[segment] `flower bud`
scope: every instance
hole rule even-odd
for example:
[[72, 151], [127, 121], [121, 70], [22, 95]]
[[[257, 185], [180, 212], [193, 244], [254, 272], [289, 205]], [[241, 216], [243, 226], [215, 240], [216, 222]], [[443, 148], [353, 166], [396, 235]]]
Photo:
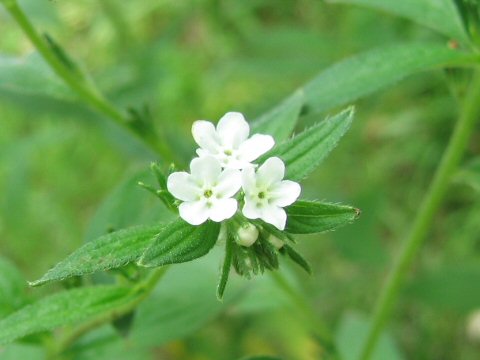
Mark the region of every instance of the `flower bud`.
[[236, 241], [239, 245], [243, 246], [248, 247], [252, 246], [254, 244], [258, 237], [259, 233], [258, 229], [253, 225], [254, 224], [248, 223], [244, 225], [243, 225], [238, 229]]
[[284, 241], [273, 235], [271, 233], [268, 237], [268, 241], [278, 250], [282, 248], [284, 245]]

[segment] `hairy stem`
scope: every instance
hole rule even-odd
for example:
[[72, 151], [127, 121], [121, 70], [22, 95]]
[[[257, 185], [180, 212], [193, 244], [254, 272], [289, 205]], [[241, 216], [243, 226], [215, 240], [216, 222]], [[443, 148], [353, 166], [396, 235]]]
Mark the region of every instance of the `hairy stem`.
[[443, 199], [450, 182], [465, 151], [476, 121], [480, 116], [480, 72], [476, 72], [464, 101], [460, 116], [445, 152], [431, 184], [424, 198], [408, 237], [399, 256], [390, 273], [384, 286], [375, 308], [372, 325], [363, 346], [360, 358], [362, 360], [369, 360], [376, 345], [380, 334], [386, 324], [399, 293], [404, 279], [420, 247], [424, 241], [437, 211]]
[[41, 37], [23, 11], [19, 6], [16, 0], [11, 0], [4, 3], [4, 6], [51, 68], [86, 104], [130, 132], [165, 160], [170, 161], [173, 157], [171, 150], [151, 132], [140, 132], [135, 129], [132, 122], [105, 98], [92, 83], [81, 77], [66, 64], [59, 57], [43, 37]]
[[66, 333], [54, 343], [50, 350], [49, 359], [56, 359], [78, 339], [85, 334], [103, 325], [111, 322], [134, 310], [137, 306], [151, 294], [159, 280], [163, 277], [169, 267], [167, 266], [163, 266], [151, 272], [145, 280], [135, 285], [132, 289], [133, 295], [135, 295], [131, 301], [119, 307], [112, 309], [96, 318], [77, 327]]

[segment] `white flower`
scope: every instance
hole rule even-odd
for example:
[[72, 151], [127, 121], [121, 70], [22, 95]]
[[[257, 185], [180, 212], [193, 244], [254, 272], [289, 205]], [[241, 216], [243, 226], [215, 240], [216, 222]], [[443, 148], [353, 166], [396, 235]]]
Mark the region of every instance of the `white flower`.
[[248, 223], [247, 224], [240, 226], [237, 232], [237, 237], [236, 241], [239, 245], [243, 246], [248, 247], [252, 246], [258, 238], [259, 234], [257, 227], [252, 224]]
[[247, 168], [242, 171], [242, 186], [245, 193], [245, 204], [242, 211], [245, 217], [251, 219], [255, 219], [259, 218], [281, 230], [285, 228], [287, 216], [283, 207], [290, 205], [299, 197], [301, 190], [300, 184], [292, 181], [284, 180], [285, 166], [282, 160], [276, 157], [273, 157], [266, 160], [264, 164], [259, 167], [257, 171], [252, 167]]
[[168, 178], [167, 183], [167, 187], [171, 194], [177, 198], [183, 201], [179, 207], [179, 214], [185, 221], [193, 225], [198, 225], [210, 219], [216, 222], [220, 222], [233, 216], [237, 209], [237, 200], [232, 198], [241, 187], [241, 176], [239, 171], [234, 169], [226, 169], [222, 171], [220, 163], [213, 157], [194, 158], [190, 164], [190, 174], [186, 172], [176, 172], [171, 174]]
[[269, 150], [274, 146], [274, 139], [269, 135], [254, 134], [252, 137], [248, 138], [250, 130], [249, 125], [242, 114], [237, 112], [228, 112], [218, 122], [216, 129], [212, 123], [207, 121], [201, 120], [194, 122], [192, 129], [192, 133], [196, 143], [201, 147], [196, 151], [200, 157], [209, 156], [213, 156], [218, 159], [224, 168], [243, 169], [250, 165], [250, 163]]

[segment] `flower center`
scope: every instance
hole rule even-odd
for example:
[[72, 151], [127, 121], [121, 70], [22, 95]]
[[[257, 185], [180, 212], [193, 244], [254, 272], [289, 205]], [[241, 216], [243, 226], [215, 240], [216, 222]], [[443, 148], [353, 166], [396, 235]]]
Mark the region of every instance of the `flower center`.
[[210, 198], [213, 194], [212, 190], [208, 189], [204, 191], [204, 197], [206, 198]]
[[230, 156], [233, 154], [232, 150], [225, 150], [224, 153], [225, 155]]
[[259, 199], [264, 199], [266, 195], [265, 196], [265, 192], [261, 191], [262, 192], [259, 192], [257, 196], [258, 196]]

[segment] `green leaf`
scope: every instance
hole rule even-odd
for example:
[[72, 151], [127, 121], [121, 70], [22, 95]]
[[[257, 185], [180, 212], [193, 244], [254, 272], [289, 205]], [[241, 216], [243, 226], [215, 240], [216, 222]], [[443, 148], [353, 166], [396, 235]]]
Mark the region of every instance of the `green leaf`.
[[326, 69], [304, 86], [307, 111], [314, 112], [324, 112], [349, 103], [395, 83], [413, 74], [435, 68], [450, 66], [473, 64], [478, 61], [478, 55], [451, 49], [445, 46], [433, 43], [412, 43], [408, 44], [388, 46], [375, 49], [346, 59]]
[[[361, 348], [366, 338], [370, 326], [368, 320], [362, 315], [354, 313], [348, 313], [341, 319], [335, 338], [335, 340], [339, 354], [341, 359], [346, 360], [355, 360], [359, 359]], [[383, 333], [380, 337], [371, 357], [371, 360], [399, 360], [403, 359], [394, 341], [387, 333]]]
[[217, 297], [219, 300], [223, 299], [224, 292], [227, 284], [231, 268], [233, 256], [233, 243], [234, 239], [230, 236], [227, 236], [226, 244], [225, 249], [225, 255], [222, 267], [219, 283], [217, 289]]
[[285, 231], [294, 234], [305, 234], [318, 233], [333, 230], [337, 228], [350, 223], [357, 219], [360, 214], [360, 210], [354, 207], [329, 203], [325, 203], [314, 201], [307, 201], [301, 200], [296, 202], [292, 205], [286, 208], [287, 216], [287, 225]]
[[0, 318], [24, 305], [26, 301], [26, 295], [25, 291], [26, 283], [22, 275], [14, 265], [0, 256]]
[[301, 254], [294, 250], [294, 248], [286, 244], [284, 244], [280, 251], [285, 254], [293, 261], [302, 268], [308, 273], [311, 275], [312, 271], [311, 267], [307, 261]]
[[384, 11], [407, 18], [413, 21], [437, 31], [456, 40], [468, 43], [468, 38], [463, 27], [461, 17], [456, 8], [452, 0], [403, 0], [399, 1], [377, 0], [327, 0], [333, 3], [344, 3], [361, 5]]
[[252, 128], [252, 133], [268, 134], [273, 136], [277, 142], [287, 139], [290, 136], [294, 129], [305, 101], [303, 91], [299, 90], [296, 92], [270, 111], [263, 115], [251, 124]]
[[201, 226], [193, 226], [179, 219], [170, 223], [161, 230], [157, 235], [138, 262], [139, 266], [154, 267], [170, 264], [186, 262], [200, 257], [207, 254], [215, 244], [220, 230], [220, 223], [209, 221]]
[[152, 240], [167, 226], [164, 225], [156, 225], [152, 226], [138, 226], [118, 231], [102, 236], [95, 240], [87, 243], [69, 256], [50, 270], [40, 279], [29, 284], [35, 286], [42, 285], [48, 282], [62, 280], [74, 276], [79, 276], [121, 267], [126, 265], [139, 259]]
[[49, 330], [74, 323], [82, 322], [96, 317], [111, 309], [118, 308], [135, 300], [137, 295], [131, 294], [131, 289], [117, 286], [98, 286], [87, 288], [81, 288], [63, 292], [44, 298], [33, 304], [27, 306], [21, 309], [0, 321], [0, 344], [4, 344], [27, 335]]
[[313, 171], [317, 167], [336, 145], [340, 138], [344, 135], [351, 125], [354, 113], [353, 108], [348, 108], [335, 116], [327, 119], [302, 132], [296, 136], [277, 146], [259, 159], [259, 164], [272, 156], [279, 156], [286, 164], [286, 178], [298, 181], [303, 179]]

